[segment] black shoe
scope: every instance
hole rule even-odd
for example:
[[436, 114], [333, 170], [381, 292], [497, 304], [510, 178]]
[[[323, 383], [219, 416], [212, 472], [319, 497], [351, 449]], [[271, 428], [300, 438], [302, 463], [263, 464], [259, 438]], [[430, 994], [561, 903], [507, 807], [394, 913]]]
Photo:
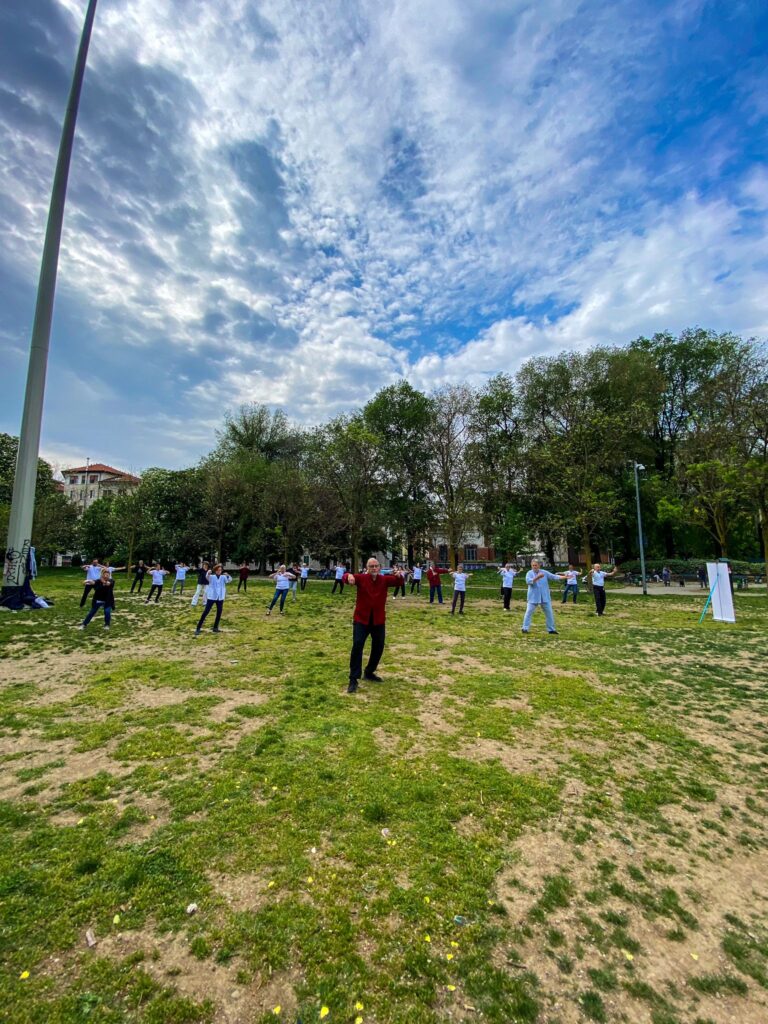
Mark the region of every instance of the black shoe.
[[530, 630], [521, 629], [521, 633], [524, 635], [528, 635], [529, 631]]
[[347, 693], [353, 693], [357, 692], [358, 688], [358, 684], [356, 680], [350, 680], [347, 690]]
[[558, 632], [559, 631], [553, 630], [552, 631], [548, 631], [549, 633], [549, 635], [559, 635]]
[[364, 675], [364, 679], [370, 681], [377, 682], [383, 682], [382, 678], [374, 673], [370, 673], [366, 672]]
[[221, 632], [219, 628], [215, 628], [216, 627], [212, 628], [212, 630], [213, 633], [219, 633]]

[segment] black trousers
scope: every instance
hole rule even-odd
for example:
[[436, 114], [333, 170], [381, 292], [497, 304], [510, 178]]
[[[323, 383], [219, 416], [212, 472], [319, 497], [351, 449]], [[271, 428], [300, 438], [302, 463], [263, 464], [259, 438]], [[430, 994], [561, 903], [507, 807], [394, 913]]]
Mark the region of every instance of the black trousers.
[[503, 601], [503, 605], [504, 609], [509, 610], [512, 593], [512, 587], [502, 587]]
[[606, 605], [606, 598], [605, 587], [601, 586], [593, 586], [593, 590], [595, 602], [595, 605], [598, 616], [602, 616]]
[[403, 599], [406, 595], [405, 581], [401, 584], [403, 585], [395, 586], [394, 597], [398, 596], [398, 594], [402, 594]]
[[420, 580], [415, 579], [411, 581], [410, 589], [410, 593], [413, 593], [415, 588], [417, 593], [420, 593]]
[[246, 593], [247, 591], [247, 579], [239, 578], [238, 583], [237, 592], [240, 592], [241, 586]]
[[88, 583], [84, 586], [83, 594], [80, 601], [80, 607], [84, 607], [88, 596], [91, 591], [92, 584]]
[[459, 613], [463, 614], [464, 605], [465, 599], [465, 591], [458, 591], [454, 590], [453, 594], [451, 614], [454, 614], [457, 602], [460, 598], [460, 606]]
[[134, 591], [138, 586], [137, 593], [141, 593], [142, 588], [144, 580], [144, 576], [134, 576], [131, 587], [130, 593], [134, 593]]
[[163, 589], [163, 584], [158, 585], [156, 584], [151, 584], [150, 590], [146, 599], [145, 603], [149, 603], [152, 597], [154, 592], [156, 591], [155, 603], [158, 603]]
[[442, 586], [440, 583], [435, 585], [430, 585], [430, 593], [429, 602], [434, 604], [434, 599], [435, 593], [438, 597], [438, 601], [441, 605], [443, 603]]
[[207, 599], [206, 602], [205, 607], [201, 615], [196, 628], [201, 629], [206, 618], [214, 605], [216, 605], [216, 611], [215, 620], [213, 628], [214, 630], [218, 629], [223, 609], [224, 600], [217, 600]]
[[335, 579], [332, 590], [332, 594], [336, 593], [337, 586], [339, 589], [339, 593], [343, 593], [344, 584], [343, 580]]
[[366, 675], [375, 673], [383, 653], [385, 644], [385, 625], [364, 624], [353, 622], [353, 642], [350, 657], [350, 681], [358, 681], [362, 674], [362, 661], [365, 642], [370, 634], [371, 640], [371, 645], [369, 657], [365, 670]]
[[304, 591], [306, 587], [307, 579], [303, 577], [300, 580], [300, 587], [301, 591]]

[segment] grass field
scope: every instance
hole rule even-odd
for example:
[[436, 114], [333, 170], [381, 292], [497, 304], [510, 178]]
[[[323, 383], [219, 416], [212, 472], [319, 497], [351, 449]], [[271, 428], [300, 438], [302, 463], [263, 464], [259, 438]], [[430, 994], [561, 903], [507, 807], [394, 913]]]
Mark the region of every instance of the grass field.
[[383, 684], [364, 683], [356, 696], [345, 694], [354, 594], [331, 597], [329, 585], [313, 582], [285, 617], [263, 615], [271, 588], [253, 581], [246, 597], [230, 592], [220, 634], [194, 638], [195, 610], [168, 591], [157, 608], [130, 597], [119, 579], [115, 620], [108, 634], [96, 618], [85, 634], [76, 629], [82, 573], [63, 571], [38, 580], [37, 591], [57, 598], [52, 610], [0, 616], [0, 1017], [16, 1024], [102, 1022], [259, 1024], [266, 1021], [430, 1024], [437, 1021], [764, 1024], [768, 1019], [768, 599], [737, 595], [737, 624], [697, 623], [704, 596], [691, 590], [645, 600], [611, 591], [605, 619], [596, 618], [585, 593], [576, 607], [555, 605], [560, 636], [547, 636], [539, 615], [528, 638], [520, 635], [524, 591], [516, 586], [512, 614], [505, 616], [492, 590], [469, 590], [466, 616], [454, 618], [422, 597], [389, 603]]

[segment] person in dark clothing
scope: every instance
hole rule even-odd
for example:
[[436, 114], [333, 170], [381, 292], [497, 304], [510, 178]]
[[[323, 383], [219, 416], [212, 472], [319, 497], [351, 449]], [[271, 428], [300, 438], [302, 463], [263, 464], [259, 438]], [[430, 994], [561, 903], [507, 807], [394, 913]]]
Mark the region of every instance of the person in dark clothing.
[[440, 580], [441, 575], [445, 574], [449, 574], [449, 570], [437, 567], [431, 562], [427, 572], [430, 593], [429, 600], [430, 604], [434, 603], [434, 597], [437, 595], [439, 605], [443, 603], [442, 586]]
[[79, 628], [85, 629], [100, 609], [104, 609], [104, 629], [109, 631], [111, 623], [111, 614], [115, 607], [114, 594], [114, 584], [108, 569], [102, 569], [100, 579], [94, 582], [92, 587], [93, 593], [91, 608]]
[[223, 610], [224, 601], [226, 596], [226, 585], [232, 582], [232, 577], [224, 573], [222, 564], [216, 564], [211, 572], [207, 574], [207, 586], [205, 607], [197, 624], [194, 636], [200, 636], [203, 625], [211, 609], [216, 606], [215, 620], [211, 632], [220, 633], [219, 626]]
[[102, 567], [99, 558], [94, 558], [89, 564], [82, 567], [86, 574], [84, 588], [80, 603], [80, 608], [84, 606], [95, 582], [100, 579]]
[[[365, 572], [357, 574], [347, 573], [346, 582], [357, 589], [355, 609], [353, 617], [353, 641], [350, 658], [348, 693], [356, 693], [361, 676], [369, 681], [380, 682], [380, 678], [375, 674], [385, 646], [385, 623], [387, 592], [388, 588], [401, 586], [404, 574], [398, 569], [388, 576], [381, 575], [379, 561], [375, 558], [369, 558]], [[362, 660], [365, 641], [370, 635], [371, 639], [370, 656], [363, 672]]]
[[207, 596], [207, 592], [209, 569], [209, 562], [203, 561], [202, 565], [196, 570], [197, 576], [197, 584], [196, 589], [191, 601], [191, 606], [196, 606], [201, 596], [205, 602]]
[[135, 590], [139, 595], [141, 592], [145, 576], [146, 576], [147, 568], [143, 560], [139, 560], [139, 562], [131, 567], [133, 570], [133, 581], [130, 589], [130, 593], [133, 594]]
[[240, 567], [238, 573], [238, 581], [237, 592], [240, 592], [241, 587], [246, 594], [247, 592], [247, 583], [250, 571], [247, 563], [243, 562]]
[[340, 594], [343, 593], [345, 576], [346, 574], [346, 565], [339, 563], [338, 562], [334, 570], [335, 574], [334, 584], [331, 591], [332, 595], [336, 592], [337, 586]]

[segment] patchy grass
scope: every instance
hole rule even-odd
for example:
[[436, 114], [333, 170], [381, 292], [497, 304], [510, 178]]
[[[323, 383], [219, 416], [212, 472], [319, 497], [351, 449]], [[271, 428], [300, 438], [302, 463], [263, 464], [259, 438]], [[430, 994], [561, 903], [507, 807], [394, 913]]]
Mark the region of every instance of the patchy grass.
[[119, 581], [113, 630], [77, 631], [80, 575], [64, 572], [42, 577], [38, 589], [57, 598], [50, 612], [0, 614], [0, 981], [4, 1011], [13, 1022], [111, 1021], [232, 1024], [280, 1019], [346, 1021], [433, 1024], [440, 1021], [539, 1022], [619, 1021], [676, 1024], [768, 1020], [768, 837], [766, 833], [768, 602], [737, 596], [737, 626], [697, 622], [704, 597], [692, 591], [647, 601], [611, 590], [605, 619], [596, 618], [585, 593], [577, 606], [557, 607], [559, 637], [547, 637], [541, 622], [521, 638], [522, 590], [518, 581], [513, 615], [503, 614], [492, 579], [471, 588], [462, 620], [416, 596], [390, 604], [383, 685], [364, 684], [355, 697], [345, 694], [353, 597], [314, 581], [284, 617], [264, 617], [270, 587], [254, 582], [246, 596], [230, 595], [219, 635], [193, 636], [196, 612], [177, 596], [148, 607]]

